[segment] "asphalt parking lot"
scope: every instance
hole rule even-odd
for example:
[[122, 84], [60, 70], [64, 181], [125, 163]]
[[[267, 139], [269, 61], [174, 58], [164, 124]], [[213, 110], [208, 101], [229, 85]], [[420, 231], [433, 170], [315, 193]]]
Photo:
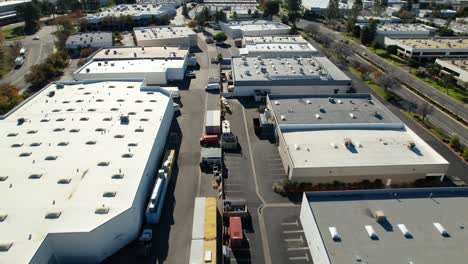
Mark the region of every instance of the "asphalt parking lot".
[[271, 258], [273, 264], [282, 264], [289, 263], [294, 264], [309, 263], [313, 263], [301, 223], [299, 219], [300, 210], [300, 206], [290, 206], [286, 207], [273, 207], [264, 209], [265, 221], [268, 228], [268, 237], [269, 247], [275, 250], [271, 250]]

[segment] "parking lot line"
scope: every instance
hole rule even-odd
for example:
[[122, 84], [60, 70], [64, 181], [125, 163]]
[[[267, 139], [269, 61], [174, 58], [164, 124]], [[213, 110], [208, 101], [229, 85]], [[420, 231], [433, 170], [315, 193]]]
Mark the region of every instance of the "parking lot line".
[[289, 257], [289, 260], [295, 261], [300, 260], [306, 260], [304, 261], [309, 262], [309, 259], [307, 254], [306, 253], [304, 257]]
[[286, 250], [291, 251], [298, 251], [305, 250], [309, 250], [309, 248], [307, 247], [299, 247], [297, 248], [289, 248]]
[[289, 243], [290, 242], [299, 242], [303, 243], [304, 241], [301, 235], [300, 237], [296, 239], [297, 238], [285, 239], [284, 240]]
[[295, 222], [287, 222], [281, 223], [281, 225], [286, 226], [290, 225], [294, 225], [299, 226], [298, 223], [297, 219]]
[[304, 233], [304, 231], [302, 230], [287, 230], [282, 232], [285, 234], [289, 234], [298, 233]]

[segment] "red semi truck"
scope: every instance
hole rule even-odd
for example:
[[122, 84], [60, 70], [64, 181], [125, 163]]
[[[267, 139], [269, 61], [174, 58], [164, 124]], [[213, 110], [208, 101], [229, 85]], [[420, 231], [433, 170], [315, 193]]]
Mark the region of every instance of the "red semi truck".
[[242, 246], [243, 237], [243, 233], [241, 217], [230, 217], [229, 220], [229, 242], [231, 249], [236, 250], [234, 249], [238, 248]]

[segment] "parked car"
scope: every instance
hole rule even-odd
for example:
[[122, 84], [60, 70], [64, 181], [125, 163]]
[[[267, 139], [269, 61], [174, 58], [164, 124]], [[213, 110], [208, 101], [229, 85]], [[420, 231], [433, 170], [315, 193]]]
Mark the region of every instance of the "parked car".
[[219, 136], [217, 135], [203, 135], [200, 139], [200, 144], [203, 145], [208, 145], [217, 144], [219, 141]]
[[38, 36], [34, 36], [33, 40], [40, 40], [40, 37]]
[[219, 90], [220, 88], [220, 84], [218, 83], [211, 83], [207, 85], [205, 89], [205, 90], [210, 91], [210, 90], [212, 91]]

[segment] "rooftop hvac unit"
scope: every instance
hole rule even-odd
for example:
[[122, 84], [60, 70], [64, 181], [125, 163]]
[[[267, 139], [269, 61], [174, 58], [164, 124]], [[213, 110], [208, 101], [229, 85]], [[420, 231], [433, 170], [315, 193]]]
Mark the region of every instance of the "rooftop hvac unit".
[[413, 141], [409, 141], [407, 146], [409, 150], [410, 149], [414, 149], [416, 146], [415, 142]]
[[320, 114], [315, 114], [316, 119], [321, 119], [321, 118]]
[[348, 148], [352, 148], [354, 146], [352, 140], [349, 138], [345, 138], [344, 141], [345, 146]]
[[375, 215], [375, 220], [378, 222], [382, 222], [386, 220], [386, 216], [385, 216], [383, 211], [379, 210], [377, 210], [376, 212], [375, 210], [374, 217]]
[[371, 239], [378, 239], [378, 237], [375, 231], [371, 225], [366, 225], [365, 228], [368, 234]]
[[282, 115], [280, 116], [281, 120], [285, 121], [286, 120], [286, 116], [284, 115]]
[[338, 232], [336, 227], [329, 227], [329, 229], [332, 240], [337, 241], [341, 241], [341, 238]]
[[335, 99], [331, 97], [329, 97], [328, 100], [330, 103], [335, 103]]
[[306, 100], [306, 104], [311, 104], [311, 101], [310, 100]]
[[439, 223], [433, 223], [433, 224], [435, 227], [439, 232], [442, 236], [447, 237], [449, 236], [449, 234], [445, 228]]
[[353, 113], [349, 113], [349, 115], [352, 119], [356, 119], [356, 117]]
[[90, 69], [88, 67], [86, 70], [86, 73], [90, 73]]
[[296, 150], [300, 150], [300, 146], [298, 144], [294, 144], [294, 149]]
[[275, 101], [274, 103], [275, 105], [279, 105], [279, 101]]

